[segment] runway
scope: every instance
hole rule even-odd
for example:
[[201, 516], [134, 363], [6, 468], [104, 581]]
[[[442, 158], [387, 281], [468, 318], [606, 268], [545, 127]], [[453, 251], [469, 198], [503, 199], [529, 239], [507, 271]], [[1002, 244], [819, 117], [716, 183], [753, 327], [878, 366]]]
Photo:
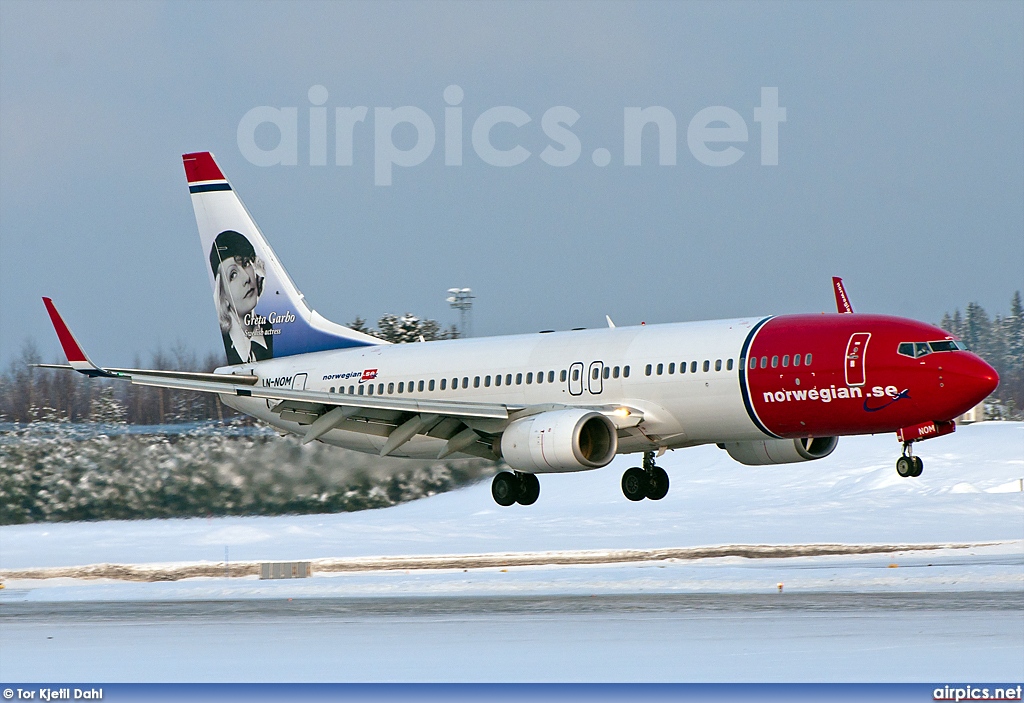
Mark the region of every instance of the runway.
[[0, 607], [0, 679], [28, 681], [457, 681], [926, 681], [1018, 679], [1024, 674], [1024, 592], [750, 594], [689, 594], [237, 600], [181, 602], [5, 602]]

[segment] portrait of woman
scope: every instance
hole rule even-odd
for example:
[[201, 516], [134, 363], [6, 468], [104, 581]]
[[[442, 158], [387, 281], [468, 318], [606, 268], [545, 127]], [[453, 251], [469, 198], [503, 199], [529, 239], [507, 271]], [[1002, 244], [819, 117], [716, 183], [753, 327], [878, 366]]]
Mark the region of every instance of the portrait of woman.
[[261, 323], [255, 309], [263, 289], [266, 268], [247, 238], [234, 230], [226, 230], [217, 235], [210, 252], [210, 263], [215, 279], [214, 291], [219, 323], [229, 364], [236, 364], [273, 358], [273, 329], [269, 323]]

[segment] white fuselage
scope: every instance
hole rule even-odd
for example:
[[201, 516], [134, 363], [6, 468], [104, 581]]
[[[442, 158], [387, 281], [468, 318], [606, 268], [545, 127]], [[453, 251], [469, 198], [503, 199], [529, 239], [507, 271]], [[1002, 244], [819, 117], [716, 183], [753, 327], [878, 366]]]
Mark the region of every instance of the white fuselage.
[[[349, 394], [502, 403], [511, 406], [572, 406], [624, 408], [643, 417], [642, 428], [620, 431], [619, 454], [716, 442], [766, 439], [745, 410], [739, 379], [739, 359], [745, 339], [764, 317], [561, 332], [377, 346], [298, 355], [232, 367], [252, 372], [264, 385]], [[224, 403], [288, 432], [303, 434], [306, 428], [271, 411], [273, 401], [224, 395]], [[377, 454], [387, 438], [335, 428], [320, 439], [326, 443]], [[445, 441], [419, 435], [394, 452], [395, 456], [435, 458]]]

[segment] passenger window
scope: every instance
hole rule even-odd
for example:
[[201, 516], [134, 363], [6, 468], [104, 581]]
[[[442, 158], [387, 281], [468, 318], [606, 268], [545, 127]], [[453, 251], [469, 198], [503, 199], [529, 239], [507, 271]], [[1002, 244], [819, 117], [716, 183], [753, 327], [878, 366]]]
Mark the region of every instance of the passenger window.
[[710, 364], [709, 360], [704, 360], [703, 365], [703, 371], [707, 373], [710, 369]]
[[767, 356], [762, 356], [760, 362], [760, 368], [763, 368], [761, 369], [767, 368], [768, 364], [768, 360]]
[[490, 387], [491, 383], [491, 379], [492, 377], [490, 375], [486, 375], [484, 379], [484, 386], [486, 387]]
[[613, 378], [619, 378], [620, 372], [620, 368], [619, 366], [615, 366], [612, 371], [612, 374]]
[[580, 371], [577, 367], [572, 370], [572, 379], [574, 382], [579, 380], [580, 378]]
[[505, 384], [508, 385], [512, 385], [512, 375], [510, 374], [506, 374], [505, 379]]
[[355, 393], [355, 387], [351, 385], [348, 388], [348, 394], [350, 395], [354, 395]]
[[554, 371], [549, 371], [548, 373], [548, 377], [547, 379], [548, 383], [553, 383], [554, 381], [555, 376]]
[[690, 373], [696, 373], [697, 369], [697, 363], [696, 361], [692, 361], [690, 365]]
[[809, 353], [805, 355], [804, 365], [806, 366], [810, 366], [811, 364], [812, 358], [812, 354]]
[[675, 363], [673, 362], [674, 363], [670, 363], [668, 367], [668, 371], [669, 375], [671, 375], [675, 373]]
[[[398, 393], [401, 393], [400, 394], [404, 392], [404, 382], [399, 382], [398, 387]], [[412, 387], [410, 383], [410, 385], [410, 390]]]
[[537, 373], [537, 383], [540, 384], [544, 382], [544, 372], [542, 371]]
[[468, 389], [469, 385], [469, 380], [468, 376], [463, 378], [462, 387], [464, 389]]
[[687, 371], [687, 366], [688, 366], [687, 362], [681, 362], [679, 366], [679, 373], [684, 375]]
[[771, 360], [771, 366], [772, 368], [776, 368], [778, 367], [779, 357], [776, 355], [774, 355]]
[[[424, 381], [421, 379], [418, 383], [418, 390], [422, 392], [424, 389]], [[432, 378], [429, 383], [429, 390], [432, 391], [434, 390], [434, 381]]]
[[[434, 391], [435, 387], [435, 382], [432, 378], [429, 382], [429, 389], [430, 391]], [[423, 390], [423, 381], [420, 381], [418, 386], [421, 391]], [[443, 379], [442, 382], [443, 384]]]
[[756, 357], [751, 357], [749, 360], [748, 369], [753, 370], [757, 368], [757, 361]]
[[395, 386], [396, 385], [392, 382], [391, 381], [388, 385], [388, 394], [394, 394]]
[[623, 376], [624, 378], [628, 378], [630, 374], [630, 367], [631, 366], [627, 365], [623, 367]]
[[373, 384], [369, 384], [368, 386], [367, 395], [373, 395], [374, 393], [374, 388]]
[[446, 378], [442, 378], [440, 381], [440, 390], [442, 391], [446, 390], [447, 380]]
[[800, 354], [796, 354], [793, 358], [793, 366], [796, 367], [800, 366], [801, 360], [801, 356]]
[[523, 374], [521, 373], [517, 373], [516, 376], [516, 380], [515, 378], [516, 385], [522, 385], [523, 381]]
[[364, 396], [364, 391], [365, 387], [363, 386], [359, 386], [358, 391], [358, 395], [362, 396], [363, 394]]
[[474, 384], [474, 388], [478, 388], [480, 387], [481, 377], [479, 376], [475, 376], [473, 386]]
[[382, 383], [378, 384], [378, 395], [383, 395], [384, 391], [384, 385], [385, 384]]
[[727, 371], [729, 371], [733, 370], [733, 358], [732, 360], [731, 358], [727, 360]]
[[330, 387], [330, 391], [329, 392], [333, 394], [335, 391], [335, 387]]
[[610, 367], [605, 366], [604, 369], [603, 374], [603, 378], [607, 380], [608, 379], [610, 378], [610, 374], [611, 370]]
[[498, 374], [499, 375], [496, 375], [494, 380], [495, 382], [495, 386], [501, 386], [502, 384], [502, 375]]
[[717, 371], [721, 371], [722, 369], [722, 361], [723, 360], [719, 359], [715, 361], [715, 370]]
[[528, 372], [526, 376], [526, 384], [532, 384], [534, 375], [533, 372]]
[[645, 368], [645, 375], [647, 376], [651, 376], [652, 374], [652, 366], [651, 364], [647, 364]]
[[657, 366], [657, 375], [662, 375], [664, 370], [664, 365], [660, 362]]
[[566, 370], [561, 370], [560, 373], [560, 382], [565, 382], [567, 378], [567, 374]]
[[789, 358], [790, 358], [788, 354], [787, 354], [783, 356], [782, 365], [784, 368], [788, 368], [789, 364]]

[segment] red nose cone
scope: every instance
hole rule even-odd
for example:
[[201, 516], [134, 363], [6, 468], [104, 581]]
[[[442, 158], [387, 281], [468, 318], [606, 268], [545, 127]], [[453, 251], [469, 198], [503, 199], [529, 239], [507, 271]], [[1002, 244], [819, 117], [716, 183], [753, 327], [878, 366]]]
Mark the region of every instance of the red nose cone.
[[957, 388], [963, 396], [964, 401], [972, 407], [985, 399], [997, 388], [999, 381], [999, 376], [993, 367], [979, 357], [971, 353], [960, 355], [952, 371], [955, 375]]

